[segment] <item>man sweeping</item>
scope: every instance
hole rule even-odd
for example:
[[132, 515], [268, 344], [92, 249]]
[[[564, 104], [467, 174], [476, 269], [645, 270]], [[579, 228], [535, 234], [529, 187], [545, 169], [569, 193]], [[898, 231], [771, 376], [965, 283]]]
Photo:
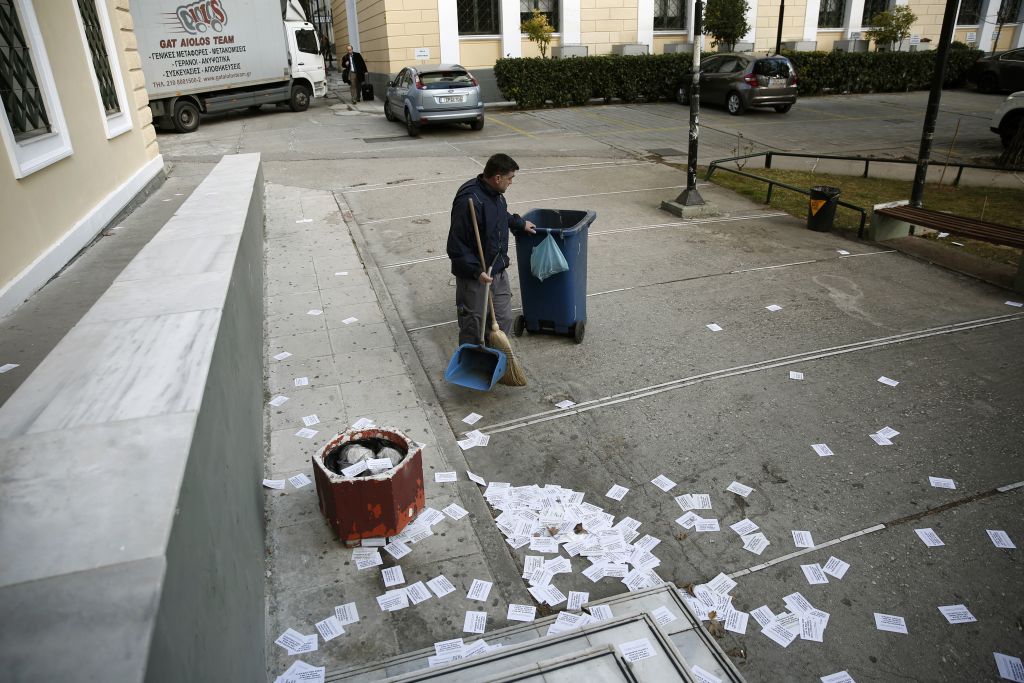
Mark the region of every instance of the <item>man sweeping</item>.
[[[456, 277], [456, 299], [460, 344], [477, 344], [480, 338], [481, 312], [484, 306], [485, 286], [489, 282], [493, 303], [492, 314], [506, 342], [513, 325], [511, 300], [512, 296], [507, 271], [510, 262], [508, 254], [509, 234], [535, 233], [535, 225], [516, 214], [509, 214], [505, 194], [520, 167], [509, 155], [500, 153], [489, 157], [482, 174], [462, 185], [457, 192], [453, 202], [447, 252], [451, 262], [451, 271]], [[483, 254], [481, 263], [474, 224], [474, 212]], [[493, 332], [491, 343], [497, 346], [497, 341]], [[471, 199], [473, 210], [468, 207]]]

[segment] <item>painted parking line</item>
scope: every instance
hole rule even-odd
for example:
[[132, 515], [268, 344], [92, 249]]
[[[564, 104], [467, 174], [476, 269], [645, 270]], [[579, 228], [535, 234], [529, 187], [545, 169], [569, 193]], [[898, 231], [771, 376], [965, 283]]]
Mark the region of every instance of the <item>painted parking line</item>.
[[603, 409], [663, 393], [711, 381], [763, 371], [770, 369], [889, 346], [906, 342], [1024, 320], [1024, 314], [1008, 314], [945, 325], [847, 344], [823, 348], [698, 374], [578, 403], [570, 409], [553, 409], [489, 425], [477, 425], [478, 429], [489, 434], [511, 431], [541, 423], [565, 418], [598, 409]]
[[734, 579], [760, 571], [801, 556], [860, 537], [900, 525], [952, 508], [956, 508], [975, 501], [1015, 490], [1024, 486], [1024, 482], [1015, 482], [948, 502], [938, 507], [926, 509], [908, 516], [885, 523], [881, 523], [816, 545], [810, 548], [804, 548], [756, 565], [732, 573], [727, 576]]
[[[695, 225], [746, 220], [760, 218], [770, 218], [788, 215], [783, 212], [766, 212], [758, 214], [729, 217], [718, 217], [674, 222], [651, 224], [589, 232], [590, 237], [628, 232], [641, 231], [671, 227]], [[389, 269], [446, 259], [448, 255], [440, 255], [410, 260], [379, 266], [380, 269]]]
[[[652, 287], [662, 286], [703, 279], [707, 279], [729, 275], [741, 274], [750, 272], [832, 261], [838, 261], [841, 257], [829, 257], [831, 258], [820, 259], [755, 268], [697, 275], [687, 277], [661, 281], [591, 293], [586, 294], [586, 298], [594, 297]], [[450, 320], [441, 322], [406, 329], [408, 333], [454, 324], [458, 320]], [[881, 255], [896, 253], [893, 249], [884, 251], [872, 252], [858, 255], [863, 256]], [[447, 258], [447, 256], [429, 258], [433, 260]], [[520, 311], [522, 307], [515, 307], [512, 311]]]
[[[508, 205], [532, 204], [542, 202], [554, 201], [631, 193], [679, 189], [685, 187], [685, 185], [644, 188], [574, 195], [537, 198], [512, 202]], [[449, 213], [450, 209], [424, 213], [390, 218], [378, 219], [363, 222], [359, 225], [368, 225], [430, 216]], [[343, 190], [341, 194], [346, 194]]]

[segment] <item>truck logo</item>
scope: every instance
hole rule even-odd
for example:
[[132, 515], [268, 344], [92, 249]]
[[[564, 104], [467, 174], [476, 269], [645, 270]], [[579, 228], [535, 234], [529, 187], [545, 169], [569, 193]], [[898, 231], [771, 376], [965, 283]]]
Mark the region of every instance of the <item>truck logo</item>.
[[223, 7], [224, 0], [199, 0], [192, 3], [179, 6], [175, 13], [177, 18], [185, 32], [191, 35], [204, 33], [209, 29], [220, 33], [227, 21], [226, 13]]

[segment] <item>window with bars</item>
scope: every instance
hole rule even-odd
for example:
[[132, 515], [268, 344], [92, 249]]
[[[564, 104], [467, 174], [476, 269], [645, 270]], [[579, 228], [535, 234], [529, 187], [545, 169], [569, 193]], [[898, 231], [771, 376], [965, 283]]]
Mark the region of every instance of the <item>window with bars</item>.
[[687, 28], [686, 23], [686, 6], [683, 0], [654, 0], [654, 22], [653, 26], [654, 30], [684, 30]]
[[13, 0], [0, 0], [0, 95], [15, 140], [19, 141], [50, 133], [51, 127], [39, 83], [31, 57], [29, 47]]
[[556, 32], [559, 31], [558, 16], [558, 0], [520, 0], [520, 24], [525, 21], [531, 18], [534, 10], [538, 11], [547, 18], [548, 22]]
[[868, 27], [872, 26], [872, 19], [879, 14], [888, 10], [890, 5], [890, 0], [865, 0], [862, 16], [862, 26]]
[[842, 28], [844, 22], [845, 6], [845, 0], [820, 0], [818, 20], [817, 24], [818, 28]]
[[968, 25], [974, 25], [979, 24], [981, 13], [981, 0], [961, 0], [959, 12], [957, 20], [957, 24]]
[[1021, 0], [1002, 0], [998, 15], [998, 21], [1001, 23], [1015, 23], [1021, 21], [1021, 9], [1022, 5]]
[[110, 59], [107, 52], [102, 29], [95, 5], [95, 0], [78, 0], [79, 8], [85, 35], [98, 85], [104, 110], [108, 115], [117, 114], [121, 109], [110, 65]]
[[498, 0], [457, 0], [458, 29], [460, 35], [494, 35], [500, 33], [500, 13]]

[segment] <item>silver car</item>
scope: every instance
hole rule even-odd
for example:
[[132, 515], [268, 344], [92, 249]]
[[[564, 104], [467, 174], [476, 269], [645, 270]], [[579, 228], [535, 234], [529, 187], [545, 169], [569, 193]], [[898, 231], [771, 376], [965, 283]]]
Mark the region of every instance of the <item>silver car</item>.
[[403, 68], [388, 85], [384, 99], [384, 114], [389, 121], [404, 121], [409, 135], [414, 137], [418, 136], [422, 126], [436, 123], [455, 122], [469, 124], [473, 130], [482, 130], [485, 121], [484, 106], [478, 82], [467, 69], [457, 64], [437, 64]]

